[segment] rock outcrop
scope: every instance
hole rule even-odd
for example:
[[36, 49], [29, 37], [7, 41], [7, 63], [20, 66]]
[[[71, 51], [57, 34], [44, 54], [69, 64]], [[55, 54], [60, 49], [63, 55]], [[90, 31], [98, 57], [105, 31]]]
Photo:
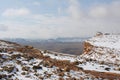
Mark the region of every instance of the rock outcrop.
[[101, 34], [103, 35], [98, 35], [90, 39], [85, 41], [84, 46], [84, 53], [83, 55], [88, 57], [85, 58], [90, 58], [94, 60], [107, 62], [108, 63], [120, 64], [120, 35], [118, 34]]
[[84, 44], [84, 48], [83, 53], [86, 54], [90, 52], [90, 50], [91, 52], [94, 46], [88, 42], [84, 42], [83, 46]]

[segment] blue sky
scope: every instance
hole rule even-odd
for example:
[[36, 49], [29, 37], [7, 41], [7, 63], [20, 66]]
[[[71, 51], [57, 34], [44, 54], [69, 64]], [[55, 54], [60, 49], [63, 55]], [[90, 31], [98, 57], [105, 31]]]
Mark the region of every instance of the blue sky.
[[120, 5], [120, 0], [1, 0], [0, 3], [0, 38], [22, 38], [41, 39], [45, 39], [61, 37], [85, 37], [92, 36], [97, 32], [99, 31], [104, 32], [116, 33], [120, 33], [120, 9], [119, 11]]

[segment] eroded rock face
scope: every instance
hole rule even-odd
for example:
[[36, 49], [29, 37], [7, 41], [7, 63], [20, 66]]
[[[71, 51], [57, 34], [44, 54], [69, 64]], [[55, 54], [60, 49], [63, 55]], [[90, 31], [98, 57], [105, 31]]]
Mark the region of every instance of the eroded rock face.
[[84, 45], [84, 50], [82, 51], [86, 54], [90, 52], [94, 46], [88, 42], [85, 41], [83, 45]]
[[102, 62], [103, 61], [107, 63], [109, 63], [120, 64], [120, 44], [119, 46], [120, 42], [120, 35], [118, 34], [108, 34], [110, 35], [106, 34], [101, 34], [99, 35], [94, 37], [90, 39], [85, 41], [84, 44], [84, 55], [83, 53], [84, 57], [86, 57], [88, 60], [89, 58], [93, 60], [100, 61]]

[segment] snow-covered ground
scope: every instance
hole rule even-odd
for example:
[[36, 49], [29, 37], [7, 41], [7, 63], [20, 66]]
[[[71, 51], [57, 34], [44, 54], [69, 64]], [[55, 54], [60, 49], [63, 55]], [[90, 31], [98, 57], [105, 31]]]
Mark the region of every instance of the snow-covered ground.
[[[52, 65], [53, 66], [49, 66], [50, 64], [49, 62], [49, 64], [43, 59], [39, 59], [32, 57], [27, 56], [26, 53], [16, 52], [18, 51], [7, 52], [2, 51], [1, 53], [0, 51], [0, 80], [72, 80], [76, 79], [81, 80], [81, 79], [88, 80], [92, 80], [93, 78], [98, 80], [102, 80], [99, 78], [95, 78], [95, 76], [88, 74], [87, 74], [82, 71], [76, 71], [72, 70], [68, 71], [65, 71], [64, 68], [60, 68], [56, 66]], [[61, 61], [63, 57], [64, 60], [70, 60], [70, 58], [73, 58], [74, 60], [74, 56], [70, 55], [69, 56], [66, 54], [65, 58], [62, 54], [55, 53], [59, 55], [60, 58], [60, 55], [62, 55], [60, 59]], [[12, 44], [10, 45], [4, 42], [4, 43], [1, 44], [5, 46], [1, 46], [1, 49], [8, 48], [12, 48], [8, 46], [16, 47], [14, 46], [16, 45]], [[46, 56], [51, 56], [47, 54], [46, 54]], [[56, 59], [60, 60], [57, 58], [56, 58]]]
[[[72, 70], [68, 71], [64, 71], [64, 69], [53, 65], [51, 67], [47, 65], [44, 59], [39, 59], [26, 56], [26, 54], [19, 52], [15, 51], [11, 52], [6, 52], [2, 51], [1, 53], [0, 51], [0, 80], [6, 80], [10, 79], [17, 80], [72, 80], [76, 79], [81, 80], [104, 80], [104, 79], [100, 78], [96, 78], [94, 75], [88, 74], [83, 71], [76, 71]], [[91, 51], [89, 53], [80, 55], [80, 56], [65, 54], [50, 51], [44, 52], [46, 51], [42, 51], [40, 52], [44, 55], [42, 56], [48, 56], [52, 59], [59, 60], [66, 60], [71, 62], [69, 63], [73, 63], [76, 62], [75, 66], [76, 66], [84, 70], [88, 70], [100, 72], [107, 72], [120, 74], [120, 35], [100, 35], [102, 36], [97, 36], [92, 38], [86, 41], [87, 42], [94, 46], [93, 47]], [[3, 50], [6, 48], [14, 48], [18, 46], [11, 43], [7, 43], [3, 41], [0, 41], [0, 49]], [[105, 80], [109, 80], [110, 79], [106, 79]], [[115, 80], [117, 80], [116, 78]]]
[[[113, 63], [114, 63], [114, 60], [116, 58], [112, 59], [111, 56], [109, 55], [104, 55], [102, 58], [100, 54], [99, 56], [97, 53], [94, 53], [94, 55], [87, 56], [89, 55], [85, 54], [87, 55], [76, 56], [78, 57], [74, 56], [64, 56], [64, 53], [62, 56], [58, 54], [58, 55], [46, 53], [43, 54], [51, 57], [51, 58], [59, 60], [67, 60], [71, 62], [75, 62], [76, 61], [80, 62], [80, 64], [76, 66], [81, 67], [85, 70], [92, 70], [100, 72], [107, 72], [116, 73], [120, 74], [120, 68], [119, 61], [117, 64], [110, 64], [108, 63], [111, 63], [109, 60], [107, 61], [104, 60], [108, 59], [104, 57], [106, 56], [110, 56], [109, 58], [111, 58], [110, 60], [113, 61]], [[116, 59], [119, 59], [120, 57], [120, 56], [117, 56]], [[94, 60], [92, 61], [88, 60], [90, 59]], [[98, 55], [99, 58], [97, 58]], [[95, 60], [97, 61], [94, 61]]]
[[118, 34], [104, 35], [105, 34], [98, 36], [96, 36], [86, 41], [95, 46], [103, 47], [107, 47], [112, 49], [116, 49], [120, 51], [120, 35]]
[[42, 53], [45, 55], [49, 56], [54, 59], [63, 60], [70, 60], [68, 61], [73, 62], [77, 61], [81, 63], [82, 64], [80, 64], [76, 66], [81, 67], [85, 70], [92, 70], [100, 72], [104, 72], [119, 73], [120, 75], [120, 35], [116, 34], [111, 34], [113, 35], [106, 35], [96, 36], [84, 42], [87, 42], [94, 46], [90, 52], [86, 54], [83, 54], [79, 56], [69, 55], [63, 54], [59, 54], [59, 52], [56, 56], [54, 52], [50, 53]]
[[102, 64], [97, 62], [91, 61], [87, 62], [85, 62], [81, 64], [78, 65], [78, 67], [81, 67], [85, 70], [91, 70], [101, 72], [105, 72], [116, 73], [120, 74], [120, 70], [118, 69], [120, 69], [120, 65], [116, 66], [118, 65], [114, 66], [116, 65], [110, 65]]
[[52, 52], [54, 51], [50, 51], [45, 53], [43, 52], [42, 52], [44, 56], [50, 56], [50, 58], [60, 60], [67, 60], [71, 62], [77, 61], [76, 60], [77, 58], [76, 57], [78, 56], [66, 54], [62, 53]]
[[[85, 73], [81, 71], [77, 71], [71, 70], [69, 72], [62, 70], [64, 71], [59, 72], [60, 70], [60, 68], [55, 66], [51, 67], [45, 66], [43, 62], [45, 61], [41, 59], [31, 58], [26, 58], [23, 53], [15, 52], [11, 53], [13, 54], [5, 53], [0, 53], [0, 80], [6, 80], [10, 79], [17, 80], [60, 80], [60, 78], [61, 78], [65, 80], [67, 79], [71, 80], [72, 78], [77, 79], [91, 80], [96, 77], [89, 74], [85, 74]], [[95, 79], [99, 80], [101, 79], [97, 78]]]
[[[93, 46], [91, 50], [91, 51], [86, 54], [83, 54], [79, 57], [81, 57], [85, 63], [78, 65], [81, 67], [82, 67], [86, 70], [93, 70], [101, 72], [108, 72], [119, 73], [120, 75], [120, 35], [118, 34], [103, 35], [105, 34], [98, 36], [96, 36], [84, 42], [90, 43]], [[84, 60], [87, 60], [86, 63]], [[88, 61], [90, 62], [87, 62]]]

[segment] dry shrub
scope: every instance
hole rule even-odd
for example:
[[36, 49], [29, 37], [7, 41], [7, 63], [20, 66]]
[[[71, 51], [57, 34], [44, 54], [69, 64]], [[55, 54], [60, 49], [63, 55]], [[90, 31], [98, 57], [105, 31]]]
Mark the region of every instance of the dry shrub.
[[24, 47], [28, 49], [33, 49], [33, 46], [27, 45]]
[[10, 73], [14, 70], [14, 66], [8, 66], [10, 67], [5, 66], [1, 68], [4, 70], [2, 71], [6, 71]]
[[64, 72], [61, 72], [57, 75], [63, 77], [64, 76]]
[[22, 56], [19, 54], [14, 54], [10, 57], [13, 59], [20, 58]]
[[60, 77], [59, 80], [64, 80], [64, 78]]
[[5, 74], [0, 74], [0, 79], [7, 77], [7, 75]]
[[24, 66], [22, 68], [23, 71], [29, 71], [30, 69], [30, 67]]
[[78, 61], [76, 61], [71, 64], [75, 65], [79, 65], [81, 63]]
[[23, 72], [20, 74], [25, 75], [26, 75], [26, 72]]
[[108, 67], [106, 67], [105, 70], [110, 71], [110, 68]]
[[70, 69], [67, 65], [64, 69], [65, 72], [69, 72], [70, 70]]
[[84, 70], [84, 72], [88, 74], [88, 73], [93, 75], [97, 78], [100, 78], [112, 80], [119, 80], [120, 78], [120, 74], [113, 73], [105, 72], [100, 72], [87, 70]]
[[37, 66], [33, 66], [33, 69], [42, 69], [42, 67], [38, 65]]

